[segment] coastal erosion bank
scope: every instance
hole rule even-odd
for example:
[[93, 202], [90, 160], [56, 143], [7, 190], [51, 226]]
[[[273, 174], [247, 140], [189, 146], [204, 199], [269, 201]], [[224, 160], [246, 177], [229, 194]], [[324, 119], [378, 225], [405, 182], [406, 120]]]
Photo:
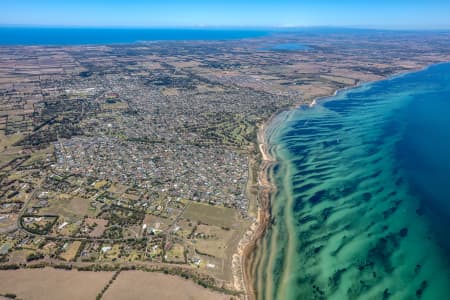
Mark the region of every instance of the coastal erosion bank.
[[[255, 219], [243, 236], [238, 245], [237, 251], [233, 256], [233, 285], [235, 290], [244, 292], [244, 298], [249, 299], [253, 299], [254, 292], [253, 288], [249, 261], [251, 258], [256, 246], [256, 242], [261, 238], [270, 219], [270, 196], [273, 188], [268, 177], [268, 170], [274, 161], [269, 154], [265, 136], [266, 124], [270, 123], [270, 119], [259, 127], [257, 133], [257, 143], [261, 156], [258, 154], [249, 156], [249, 175], [246, 192], [250, 203], [254, 203], [255, 207]], [[254, 170], [257, 170], [255, 174]]]
[[246, 299], [252, 300], [256, 298], [256, 294], [254, 288], [254, 280], [252, 272], [252, 264], [257, 246], [258, 241], [263, 237], [266, 230], [270, 223], [271, 214], [270, 213], [271, 197], [275, 191], [275, 187], [270, 180], [270, 170], [276, 163], [276, 159], [271, 155], [269, 140], [269, 127], [279, 122], [274, 119], [279, 120], [283, 113], [278, 112], [259, 126], [257, 133], [257, 144], [259, 152], [259, 156], [255, 163], [259, 164], [256, 181], [257, 191], [255, 195], [250, 196], [255, 197], [258, 204], [256, 220], [250, 227], [243, 238], [240, 243], [238, 251], [240, 262], [242, 278], [238, 279], [239, 284], [234, 287], [241, 287], [240, 290], [244, 290]]

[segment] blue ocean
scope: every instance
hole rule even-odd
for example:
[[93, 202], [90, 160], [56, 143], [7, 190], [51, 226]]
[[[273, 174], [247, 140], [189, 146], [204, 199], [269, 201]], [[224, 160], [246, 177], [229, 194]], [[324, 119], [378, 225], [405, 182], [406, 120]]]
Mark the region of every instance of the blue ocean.
[[439, 64], [424, 70], [361, 86], [324, 100], [314, 107], [303, 107], [280, 115], [268, 131], [268, 142], [278, 163], [272, 170], [272, 180], [278, 189], [272, 200], [272, 226], [260, 243], [254, 264], [255, 288], [260, 299], [450, 299], [450, 64]]
[[120, 28], [63, 28], [41, 27], [0, 27], [0, 45], [72, 45], [95, 44], [120, 44], [150, 41], [171, 40], [224, 40], [248, 38], [260, 37], [268, 34], [268, 31], [258, 30], [220, 29], [138, 29], [132, 28], [128, 29]]

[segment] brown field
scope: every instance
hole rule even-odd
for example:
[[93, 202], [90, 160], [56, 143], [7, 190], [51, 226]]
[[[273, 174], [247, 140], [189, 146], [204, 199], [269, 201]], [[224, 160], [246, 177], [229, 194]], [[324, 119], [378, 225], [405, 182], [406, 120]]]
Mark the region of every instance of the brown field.
[[127, 188], [128, 187], [119, 183], [115, 183], [111, 185], [108, 190], [109, 191], [112, 193], [120, 195], [124, 193], [126, 190]]
[[144, 217], [143, 224], [147, 224], [148, 227], [152, 227], [156, 229], [161, 230], [163, 231], [168, 229], [169, 227], [169, 220], [156, 216], [148, 214]]
[[113, 272], [86, 272], [59, 270], [48, 268], [42, 269], [28, 269], [0, 271], [0, 294], [11, 293], [16, 294], [18, 298], [30, 300], [40, 300], [63, 299], [67, 300], [90, 299], [95, 299], [96, 296], [112, 277]]
[[[24, 263], [28, 254], [32, 253], [32, 251], [24, 249], [20, 250], [18, 250], [13, 252], [9, 254], [9, 262], [12, 263]], [[0, 290], [1, 292], [1, 287]], [[0, 277], [1, 279], [1, 275]]]
[[87, 199], [67, 194], [60, 194], [49, 200], [49, 207], [41, 209], [41, 214], [50, 214], [63, 216], [67, 221], [71, 222], [75, 222], [81, 219], [85, 215], [93, 217], [94, 213], [93, 211], [89, 210], [89, 205], [90, 201]]
[[9, 147], [23, 138], [23, 135], [21, 134], [8, 135], [7, 137], [4, 133], [5, 132], [0, 132], [0, 150], [2, 151], [6, 150], [5, 147]]
[[234, 231], [229, 230], [229, 231], [224, 230], [219, 227], [214, 226], [202, 225], [198, 225], [196, 232], [197, 234], [201, 234], [207, 236], [204, 238], [196, 238], [195, 248], [201, 252], [213, 256], [217, 258], [225, 258], [226, 254], [226, 250], [229, 245], [229, 242], [233, 235]]
[[167, 261], [174, 262], [184, 263], [185, 262], [184, 255], [184, 249], [183, 245], [178, 244], [174, 244], [171, 248], [170, 250], [166, 251]]
[[[199, 226], [201, 231], [210, 233], [211, 234], [216, 234], [216, 240], [212, 239], [196, 239], [193, 246], [199, 251], [215, 256], [213, 257], [207, 257], [201, 256], [205, 263], [211, 263], [215, 265], [214, 269], [206, 267], [207, 272], [216, 277], [223, 280], [231, 280], [232, 276], [232, 255], [236, 252], [237, 246], [240, 240], [250, 224], [246, 221], [242, 221], [242, 220], [233, 224], [232, 229], [228, 231], [208, 226]], [[206, 227], [209, 227], [206, 231]]]
[[201, 203], [191, 202], [189, 206], [186, 209], [184, 216], [185, 218], [196, 221], [200, 221], [205, 224], [218, 226], [223, 227], [231, 228], [239, 219], [236, 209], [210, 205]]
[[187, 299], [206, 300], [212, 299], [217, 300], [229, 300], [230, 296], [211, 291], [200, 286], [190, 281], [174, 276], [157, 273], [151, 273], [139, 271], [122, 272], [106, 292], [102, 299], [107, 300], [117, 300], [126, 299], [130, 300], [139, 299], [152, 299], [181, 300]]
[[[17, 214], [8, 214], [8, 217], [0, 221], [0, 233], [6, 232], [14, 229], [15, 227], [16, 229], [17, 219]], [[0, 216], [2, 216], [1, 214]]]
[[320, 78], [334, 82], [341, 83], [348, 85], [353, 85], [355, 84], [355, 80], [353, 79], [344, 77], [336, 76], [320, 75]]
[[[232, 257], [242, 236], [249, 226], [248, 222], [241, 219], [236, 209], [194, 202], [190, 202], [185, 211], [183, 217], [192, 221], [200, 221], [203, 225], [198, 226], [197, 232], [213, 236], [208, 239], [197, 238], [192, 246], [199, 251], [214, 256], [210, 257], [202, 256], [202, 260], [206, 263], [211, 263], [216, 266], [213, 268], [207, 268], [207, 272], [218, 278], [229, 281], [232, 277], [231, 263]], [[204, 226], [205, 223], [210, 226]]]
[[89, 233], [89, 237], [101, 237], [106, 229], [106, 227], [108, 224], [108, 220], [102, 219], [86, 218], [85, 221], [86, 224], [90, 226], [92, 226], [96, 223], [96, 227]]
[[67, 247], [64, 252], [60, 255], [61, 257], [62, 258], [67, 261], [73, 261], [81, 245], [81, 241], [75, 241], [70, 244]]

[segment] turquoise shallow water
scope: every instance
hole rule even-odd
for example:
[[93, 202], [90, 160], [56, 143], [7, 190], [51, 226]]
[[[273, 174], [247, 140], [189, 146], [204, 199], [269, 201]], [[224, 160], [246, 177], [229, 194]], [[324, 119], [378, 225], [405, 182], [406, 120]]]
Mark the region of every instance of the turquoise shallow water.
[[260, 243], [254, 260], [255, 288], [260, 299], [450, 299], [450, 64], [440, 64], [425, 70], [362, 86], [325, 100], [313, 108], [305, 107], [280, 115], [268, 133], [268, 140], [273, 154], [279, 162], [272, 170], [272, 178], [278, 189], [272, 200], [272, 226]]

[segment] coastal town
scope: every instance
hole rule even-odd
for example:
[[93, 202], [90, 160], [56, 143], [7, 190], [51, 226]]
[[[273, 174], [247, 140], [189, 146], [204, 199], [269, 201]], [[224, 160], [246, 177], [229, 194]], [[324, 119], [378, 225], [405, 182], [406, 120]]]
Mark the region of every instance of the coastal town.
[[[223, 41], [171, 41], [117, 45], [65, 46], [1, 46], [0, 54], [0, 269], [9, 270], [52, 267], [67, 270], [104, 271], [143, 270], [181, 276], [237, 299], [243, 299], [253, 290], [247, 279], [251, 276], [251, 250], [259, 233], [270, 220], [266, 211], [270, 209], [266, 169], [261, 167], [268, 158], [259, 152], [265, 136], [257, 133], [275, 113], [302, 105], [309, 105], [316, 99], [333, 95], [338, 90], [450, 60], [450, 35], [443, 33], [361, 32], [355, 36], [342, 33], [293, 34], [281, 33], [259, 38]], [[306, 45], [300, 49], [279, 48], [275, 45]]]

